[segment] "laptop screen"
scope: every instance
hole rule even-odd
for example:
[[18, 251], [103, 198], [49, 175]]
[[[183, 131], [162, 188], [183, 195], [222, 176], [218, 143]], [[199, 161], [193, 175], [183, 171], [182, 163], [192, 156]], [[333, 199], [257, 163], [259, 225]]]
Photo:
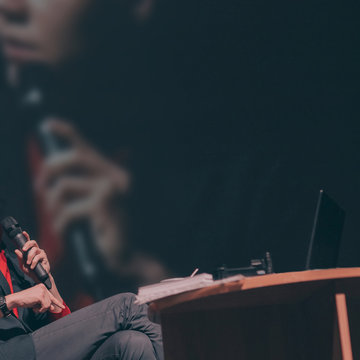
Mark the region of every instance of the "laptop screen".
[[311, 237], [306, 263], [306, 270], [313, 269], [319, 269], [336, 268], [338, 257], [342, 233], [345, 217], [345, 213], [334, 200], [327, 195], [323, 190], [320, 190]]

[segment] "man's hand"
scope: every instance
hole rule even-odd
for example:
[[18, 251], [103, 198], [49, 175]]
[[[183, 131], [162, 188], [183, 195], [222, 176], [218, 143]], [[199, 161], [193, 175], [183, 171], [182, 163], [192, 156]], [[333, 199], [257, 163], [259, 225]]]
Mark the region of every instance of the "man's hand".
[[30, 239], [29, 235], [24, 231], [23, 234], [28, 240], [22, 249], [25, 253], [28, 250], [26, 262], [23, 254], [20, 250], [16, 249], [15, 252], [18, 258], [20, 267], [27, 276], [31, 277], [36, 283], [40, 283], [36, 276], [32, 271], [38, 263], [41, 263], [45, 271], [50, 274], [50, 265], [48, 259], [44, 250], [40, 249], [36, 241]]
[[22, 291], [12, 294], [6, 296], [6, 302], [9, 310], [19, 307], [28, 308], [32, 308], [34, 312], [43, 313], [49, 310], [49, 311], [54, 312], [59, 308], [64, 310], [65, 306], [49, 292], [43, 284], [38, 284], [38, 285]]
[[[18, 258], [19, 264], [24, 273], [34, 280], [35, 283], [39, 283], [39, 280], [35, 274], [32, 270], [35, 268], [38, 263], [41, 263], [44, 269], [49, 275], [52, 286], [49, 292], [43, 284], [38, 284], [42, 286], [42, 289], [46, 290], [45, 303], [48, 307], [46, 308], [40, 307], [41, 311], [36, 308], [32, 308], [36, 311], [43, 312], [50, 309], [50, 312], [59, 313], [64, 308], [63, 304], [63, 300], [59, 293], [55, 283], [55, 281], [50, 272], [50, 264], [48, 260], [47, 256], [44, 250], [40, 249], [36, 241], [30, 239], [28, 233], [24, 231], [23, 234], [28, 240], [22, 249], [25, 253], [27, 250], [27, 255], [26, 260], [23, 254], [20, 250], [16, 249], [15, 252]], [[51, 300], [52, 304], [58, 305], [61, 304], [60, 306], [49, 305], [47, 300], [49, 295], [51, 299], [55, 299], [56, 303]], [[23, 306], [26, 307], [33, 307], [31, 306]], [[16, 294], [21, 294], [21, 292]], [[29, 289], [24, 291], [31, 290]], [[17, 307], [16, 305], [13, 307]]]

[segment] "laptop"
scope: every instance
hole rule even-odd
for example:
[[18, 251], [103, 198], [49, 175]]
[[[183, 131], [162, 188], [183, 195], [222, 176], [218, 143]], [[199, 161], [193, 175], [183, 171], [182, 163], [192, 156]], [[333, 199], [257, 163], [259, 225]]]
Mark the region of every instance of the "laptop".
[[345, 218], [345, 211], [327, 194], [322, 189], [320, 192], [317, 204], [312, 232], [307, 256], [305, 270], [315, 269], [325, 269], [337, 267], [338, 257]]

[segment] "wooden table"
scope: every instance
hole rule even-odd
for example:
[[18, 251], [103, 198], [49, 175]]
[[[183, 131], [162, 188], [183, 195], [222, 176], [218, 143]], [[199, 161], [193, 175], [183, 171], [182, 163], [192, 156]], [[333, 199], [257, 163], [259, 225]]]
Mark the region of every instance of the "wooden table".
[[216, 285], [161, 299], [150, 304], [150, 312], [160, 314], [163, 333], [166, 360], [253, 359], [300, 360], [341, 359], [345, 360], [360, 359], [360, 268], [338, 268], [340, 269], [317, 270], [276, 274], [247, 278], [229, 283]]

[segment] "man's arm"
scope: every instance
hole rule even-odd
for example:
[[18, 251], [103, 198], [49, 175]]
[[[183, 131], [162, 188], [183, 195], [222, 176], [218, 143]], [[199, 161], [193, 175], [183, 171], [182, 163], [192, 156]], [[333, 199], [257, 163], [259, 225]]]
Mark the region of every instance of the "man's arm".
[[[24, 231], [23, 233], [27, 238], [28, 240], [22, 249], [25, 252], [27, 252], [27, 256], [26, 263], [23, 254], [20, 250], [14, 250], [18, 258], [20, 266], [24, 273], [33, 279], [37, 283], [39, 284], [39, 281], [33, 272], [34, 269], [38, 263], [41, 263], [44, 269], [49, 275], [52, 286], [49, 291], [62, 305], [64, 302], [58, 290], [54, 279], [51, 273], [50, 268], [50, 264], [48, 260], [47, 256], [44, 250], [40, 249], [36, 241], [30, 239], [28, 233]], [[56, 306], [54, 309], [50, 309], [50, 312], [57, 313], [61, 313], [62, 309]]]
[[[49, 311], [54, 311], [56, 308], [65, 309], [65, 307], [62, 302], [53, 296], [42, 283], [28, 289], [5, 296], [6, 304], [10, 311], [17, 307], [32, 308], [35, 312], [42, 313]], [[4, 316], [0, 310], [0, 318]]]

